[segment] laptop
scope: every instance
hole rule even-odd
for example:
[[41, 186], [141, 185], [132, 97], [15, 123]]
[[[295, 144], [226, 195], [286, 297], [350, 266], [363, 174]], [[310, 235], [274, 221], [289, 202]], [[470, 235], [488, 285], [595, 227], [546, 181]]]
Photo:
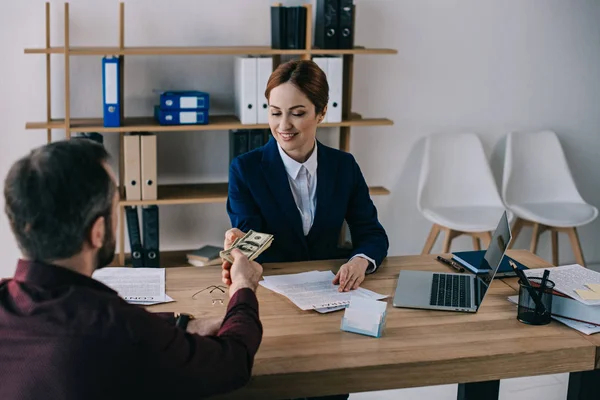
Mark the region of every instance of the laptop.
[[505, 210], [492, 237], [491, 242], [481, 262], [481, 266], [489, 269], [488, 273], [477, 275], [466, 273], [440, 273], [428, 271], [422, 271], [404, 270], [400, 272], [393, 302], [394, 307], [412, 308], [438, 310], [466, 312], [477, 312], [500, 265], [512, 236]]

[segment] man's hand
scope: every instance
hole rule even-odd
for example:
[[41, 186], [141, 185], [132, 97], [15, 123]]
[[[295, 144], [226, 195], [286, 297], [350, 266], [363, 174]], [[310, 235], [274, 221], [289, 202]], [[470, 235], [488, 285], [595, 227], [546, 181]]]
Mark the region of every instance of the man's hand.
[[230, 253], [234, 259], [233, 264], [227, 262], [223, 263], [222, 279], [225, 284], [229, 286], [229, 290], [230, 298], [238, 289], [245, 288], [249, 288], [255, 291], [262, 276], [263, 269], [261, 265], [256, 262], [247, 260], [249, 259], [240, 251], [235, 249]]
[[241, 238], [245, 236], [245, 233], [240, 230], [236, 228], [233, 228], [226, 231], [225, 236], [224, 243], [224, 247], [223, 247], [225, 250], [231, 247], [233, 243], [237, 238]]
[[187, 332], [197, 334], [203, 336], [216, 336], [221, 326], [223, 321], [223, 317], [206, 317], [208, 318], [197, 319], [193, 319], [188, 323], [187, 328]]
[[359, 256], [358, 256], [341, 266], [338, 272], [332, 282], [334, 284], [339, 284], [339, 291], [342, 292], [357, 289], [364, 280], [365, 278], [366, 271], [369, 265], [369, 261]]

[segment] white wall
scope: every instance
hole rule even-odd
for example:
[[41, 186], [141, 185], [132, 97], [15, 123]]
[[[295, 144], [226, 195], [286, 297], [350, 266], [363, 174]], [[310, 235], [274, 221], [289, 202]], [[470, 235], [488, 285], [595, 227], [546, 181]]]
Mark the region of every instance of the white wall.
[[[600, 96], [600, 2], [592, 0], [355, 0], [357, 7], [356, 45], [397, 48], [398, 56], [356, 56], [355, 61], [353, 109], [365, 116], [388, 117], [395, 121], [395, 126], [353, 128], [351, 147], [369, 183], [389, 187], [393, 195], [374, 199], [391, 240], [390, 255], [419, 254], [430, 226], [416, 209], [416, 188], [422, 149], [422, 138], [430, 133], [469, 130], [480, 134], [498, 178], [501, 168], [503, 135], [510, 130], [554, 129], [559, 135], [583, 197], [593, 204], [600, 207], [599, 150]], [[23, 55], [23, 48], [44, 46], [44, 6], [42, 1], [3, 2], [0, 15], [1, 54], [0, 73], [0, 174], [3, 179], [10, 165], [32, 147], [45, 143], [45, 131], [24, 131], [25, 122], [45, 120], [45, 82], [44, 55]], [[269, 11], [272, 0], [190, 0], [172, 1], [125, 0], [126, 45], [266, 45], [270, 44]], [[126, 62], [126, 115], [149, 115], [155, 100], [152, 88], [197, 88], [211, 92], [212, 113], [230, 113], [233, 108], [232, 56], [158, 57], [129, 57]], [[227, 179], [228, 151], [227, 131], [159, 134], [159, 181], [164, 182], [222, 181]], [[219, 243], [229, 223], [223, 203], [217, 204], [161, 207], [161, 248], [166, 249], [193, 248], [206, 241]], [[117, 45], [118, 1], [71, 0], [71, 45]], [[71, 57], [72, 117], [101, 116], [101, 57]], [[0, 264], [0, 276], [11, 276], [19, 253], [3, 213], [0, 217], [0, 240], [3, 260]], [[600, 251], [595, 244], [600, 233], [600, 220], [579, 230], [586, 260], [600, 263]], [[62, 57], [53, 55], [53, 116], [62, 117], [64, 75]], [[53, 45], [62, 45], [63, 2], [51, 1]], [[319, 133], [320, 140], [335, 145], [338, 135], [333, 128]], [[574, 261], [566, 241], [561, 238], [561, 263]], [[543, 235], [538, 254], [550, 259], [548, 237]], [[116, 136], [105, 134], [106, 144], [115, 155], [118, 148]], [[470, 249], [470, 240], [456, 239], [454, 249]], [[527, 246], [530, 232], [526, 230], [516, 245]], [[284, 5], [299, 5], [302, 0], [287, 0]]]

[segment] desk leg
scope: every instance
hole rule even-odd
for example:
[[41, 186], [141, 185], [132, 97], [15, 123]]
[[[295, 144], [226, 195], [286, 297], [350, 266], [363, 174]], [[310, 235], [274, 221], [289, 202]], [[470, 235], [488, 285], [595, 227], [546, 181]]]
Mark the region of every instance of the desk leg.
[[591, 370], [593, 371], [574, 372], [570, 373], [568, 387], [567, 400], [588, 400], [597, 399], [600, 392], [600, 370]]
[[457, 400], [497, 400], [499, 395], [500, 380], [491, 380], [493, 381], [477, 382], [473, 383], [459, 384], [458, 389]]

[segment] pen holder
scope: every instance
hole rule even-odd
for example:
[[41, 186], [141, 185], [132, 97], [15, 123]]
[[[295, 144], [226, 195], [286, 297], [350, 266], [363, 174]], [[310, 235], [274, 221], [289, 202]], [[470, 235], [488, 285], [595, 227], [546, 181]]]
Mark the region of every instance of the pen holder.
[[[524, 323], [532, 325], [544, 325], [550, 323], [551, 319], [552, 305], [552, 292], [555, 284], [552, 280], [547, 280], [543, 289], [540, 289], [542, 278], [530, 277], [529, 280], [531, 286], [519, 280], [519, 298], [517, 314], [517, 319]], [[533, 294], [538, 298], [540, 303], [536, 304]]]

